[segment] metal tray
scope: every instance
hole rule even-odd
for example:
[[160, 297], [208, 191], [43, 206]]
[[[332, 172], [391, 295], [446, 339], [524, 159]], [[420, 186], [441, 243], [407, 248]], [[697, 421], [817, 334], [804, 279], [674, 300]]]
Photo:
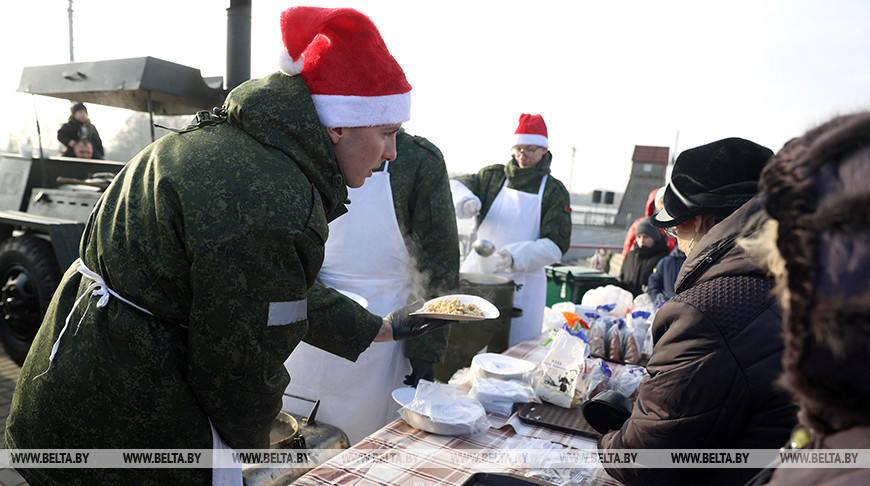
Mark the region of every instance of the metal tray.
[[547, 403], [524, 403], [518, 407], [517, 414], [520, 420], [525, 423], [592, 438], [596, 440], [602, 436], [588, 424], [579, 408], [565, 408]]

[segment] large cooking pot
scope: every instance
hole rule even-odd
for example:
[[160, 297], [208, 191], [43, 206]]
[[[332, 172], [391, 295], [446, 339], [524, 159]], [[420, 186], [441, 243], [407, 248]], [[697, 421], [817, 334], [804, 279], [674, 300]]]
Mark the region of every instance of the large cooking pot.
[[516, 287], [513, 281], [503, 276], [478, 273], [461, 273], [459, 293], [479, 296], [485, 298], [499, 309], [499, 318], [480, 321], [461, 321], [451, 325], [448, 344], [443, 363], [435, 364], [436, 378], [445, 383], [459, 369], [470, 366], [471, 360], [480, 350], [487, 346], [487, 352], [500, 353], [508, 348], [511, 318], [519, 315], [519, 310], [514, 309], [513, 302]]
[[299, 426], [298, 422], [293, 416], [286, 412], [280, 411], [278, 415], [273, 422], [270, 431], [270, 449], [279, 449], [294, 448], [294, 438], [298, 437], [299, 431]]
[[345, 433], [333, 425], [313, 421], [311, 417], [298, 416], [282, 411], [274, 419], [270, 432], [270, 449], [281, 449], [316, 450], [317, 454], [308, 467], [287, 467], [282, 465], [268, 464], [259, 464], [247, 465], [242, 468], [243, 482], [244, 486], [283, 486], [291, 483], [306, 473], [312, 468], [328, 460], [350, 446]]

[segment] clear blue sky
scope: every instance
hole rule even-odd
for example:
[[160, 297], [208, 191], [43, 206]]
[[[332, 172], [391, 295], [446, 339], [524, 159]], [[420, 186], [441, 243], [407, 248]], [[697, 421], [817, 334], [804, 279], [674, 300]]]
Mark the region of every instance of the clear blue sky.
[[[425, 136], [441, 148], [452, 172], [471, 172], [489, 164], [506, 162], [519, 113], [542, 113], [548, 125], [555, 175], [577, 192], [599, 189], [623, 191], [629, 171], [629, 160], [635, 145], [677, 146], [678, 151], [725, 137], [741, 136], [778, 150], [788, 139], [837, 113], [870, 108], [870, 2], [859, 0], [808, 1], [798, 0], [709, 2], [689, 1], [536, 1], [451, 1], [429, 2], [349, 0], [343, 3], [312, 1], [309, 5], [355, 7], [371, 17], [412, 83], [412, 120], [405, 125], [409, 132]], [[127, 2], [104, 0], [77, 0], [73, 2], [75, 59], [85, 61], [151, 56], [201, 69], [204, 76], [225, 75], [226, 1], [206, 0]], [[42, 125], [43, 143], [53, 148], [55, 131], [68, 114], [68, 102], [16, 93], [23, 66], [63, 63], [69, 60], [68, 0], [5, 1], [0, 8], [6, 33], [5, 65], [0, 76], [0, 96], [5, 116], [0, 125], [0, 147], [8, 132], [34, 134], [34, 103]], [[278, 14], [292, 3], [272, 0], [253, 0], [252, 76], [260, 77], [277, 70], [277, 55], [281, 48]], [[89, 113], [106, 140], [130, 112], [91, 105]]]

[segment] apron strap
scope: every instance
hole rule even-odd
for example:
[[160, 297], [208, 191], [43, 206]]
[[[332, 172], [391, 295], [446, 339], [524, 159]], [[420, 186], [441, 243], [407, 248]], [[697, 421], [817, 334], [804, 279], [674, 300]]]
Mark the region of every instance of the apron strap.
[[60, 341], [68, 327], [70, 319], [82, 300], [88, 297], [88, 303], [77, 325], [74, 335], [76, 335], [82, 322], [90, 307], [91, 301], [90, 296], [98, 296], [97, 307], [101, 308], [107, 305], [111, 296], [115, 296], [122, 301], [147, 314], [153, 316], [153, 313], [144, 308], [137, 305], [121, 296], [106, 285], [104, 279], [99, 275], [87, 268], [84, 264], [80, 263], [77, 270], [82, 275], [92, 281], [82, 294], [75, 301], [70, 312], [66, 318], [65, 323], [52, 348], [49, 358], [49, 364], [45, 371], [33, 377], [33, 380], [40, 377], [49, 371], [54, 358], [59, 348]]

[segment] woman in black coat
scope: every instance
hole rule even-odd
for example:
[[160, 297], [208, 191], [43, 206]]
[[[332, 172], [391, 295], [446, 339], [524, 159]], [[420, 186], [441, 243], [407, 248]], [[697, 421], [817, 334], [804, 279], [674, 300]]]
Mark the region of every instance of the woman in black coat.
[[60, 155], [68, 157], [75, 157], [73, 148], [76, 142], [81, 139], [86, 139], [92, 142], [93, 148], [93, 159], [103, 159], [104, 151], [100, 136], [95, 126], [91, 124], [87, 110], [83, 103], [74, 103], [71, 108], [71, 114], [68, 121], [57, 131], [57, 139], [64, 145], [65, 151]]

